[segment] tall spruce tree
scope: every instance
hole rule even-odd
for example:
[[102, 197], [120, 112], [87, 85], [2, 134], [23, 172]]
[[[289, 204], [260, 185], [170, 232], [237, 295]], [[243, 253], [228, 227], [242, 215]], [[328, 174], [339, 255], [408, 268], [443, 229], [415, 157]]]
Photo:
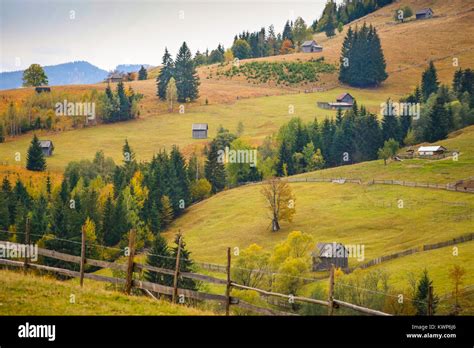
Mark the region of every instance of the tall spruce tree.
[[46, 161], [39, 141], [35, 133], [34, 135], [31, 144], [28, 150], [27, 157], [27, 162], [26, 169], [33, 171], [44, 171], [46, 168]]
[[448, 111], [445, 106], [444, 101], [442, 96], [437, 96], [434, 105], [428, 115], [428, 124], [424, 131], [424, 137], [426, 141], [433, 142], [444, 139], [447, 137], [449, 125], [449, 120]]
[[[428, 315], [428, 305], [429, 287], [432, 286], [433, 281], [429, 278], [428, 271], [425, 269], [419, 281], [418, 282], [415, 294], [413, 301], [413, 304], [417, 311], [416, 315]], [[433, 295], [432, 306], [433, 310], [433, 314], [435, 314], [437, 306], [439, 299], [436, 295]]]
[[185, 41], [183, 43], [177, 55], [175, 63], [175, 75], [178, 98], [177, 98], [179, 102], [185, 102], [192, 101], [198, 98], [198, 94], [199, 78], [196, 71], [192, 57], [191, 51], [189, 49]]
[[431, 60], [430, 63], [427, 69], [423, 72], [422, 77], [421, 90], [423, 97], [424, 101], [427, 101], [430, 95], [433, 93], [437, 92], [439, 84], [439, 82], [437, 76], [437, 72], [433, 62]]
[[210, 182], [212, 189], [212, 193], [218, 192], [224, 189], [226, 181], [224, 164], [219, 159], [219, 149], [215, 140], [213, 140], [209, 147], [204, 169], [205, 173], [205, 178]]
[[165, 52], [162, 59], [162, 66], [157, 77], [157, 96], [162, 100], [166, 100], [166, 90], [168, 82], [173, 75], [174, 71], [174, 63], [166, 47]]

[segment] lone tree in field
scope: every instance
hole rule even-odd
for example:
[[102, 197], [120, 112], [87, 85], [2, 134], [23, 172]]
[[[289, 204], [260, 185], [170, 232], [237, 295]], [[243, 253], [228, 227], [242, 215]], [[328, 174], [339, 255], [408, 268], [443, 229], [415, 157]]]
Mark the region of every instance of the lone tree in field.
[[176, 104], [177, 100], [177, 91], [175, 79], [171, 77], [168, 83], [166, 90], [166, 99], [169, 107], [169, 111], [173, 113], [173, 107], [175, 102]]
[[143, 65], [142, 65], [138, 73], [138, 80], [146, 80], [148, 75], [147, 76], [147, 71], [144, 67]]
[[173, 75], [174, 69], [174, 64], [170, 54], [165, 47], [165, 52], [162, 61], [162, 66], [159, 72], [157, 79], [157, 96], [162, 100], [166, 100], [166, 90], [168, 82]]
[[363, 87], [376, 86], [387, 79], [386, 64], [380, 40], [375, 28], [372, 25], [368, 26], [365, 23], [360, 30], [356, 27], [354, 32], [350, 27], [347, 33], [342, 46], [340, 61], [340, 67], [339, 80], [352, 86]]
[[191, 52], [187, 45], [184, 41], [178, 53], [175, 61], [175, 65], [174, 76], [176, 80], [176, 83], [178, 98], [177, 98], [179, 102], [185, 102], [192, 101], [198, 98], [198, 94], [199, 78], [197, 75], [196, 69], [193, 61]]
[[295, 214], [295, 198], [292, 193], [291, 189], [287, 182], [281, 180], [276, 178], [273, 178], [265, 182], [261, 191], [268, 205], [267, 206], [270, 212], [270, 216], [272, 221], [272, 231], [274, 232], [280, 230], [280, 221], [284, 220], [285, 221], [292, 222], [293, 215]]
[[392, 158], [397, 152], [399, 148], [399, 143], [395, 140], [391, 138], [391, 139], [388, 140], [384, 142], [384, 146], [378, 150], [378, 155], [379, 159], [383, 159], [384, 161], [384, 165], [388, 164], [387, 163], [387, 159]]
[[46, 163], [42, 149], [39, 141], [35, 133], [31, 143], [31, 144], [28, 150], [27, 157], [27, 162], [26, 169], [33, 171], [44, 171], [46, 168]]
[[42, 67], [38, 64], [31, 64], [29, 68], [26, 69], [23, 73], [23, 86], [26, 87], [34, 87], [46, 85], [48, 84], [48, 79]]

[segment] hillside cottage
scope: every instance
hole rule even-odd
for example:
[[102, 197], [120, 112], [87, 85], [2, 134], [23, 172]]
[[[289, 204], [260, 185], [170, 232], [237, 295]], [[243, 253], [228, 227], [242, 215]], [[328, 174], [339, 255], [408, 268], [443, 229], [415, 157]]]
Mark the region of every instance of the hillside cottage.
[[123, 81], [123, 75], [118, 73], [111, 73], [106, 80], [106, 82], [111, 83], [117, 83]]
[[206, 139], [208, 136], [208, 124], [206, 123], [198, 123], [192, 125], [192, 138], [195, 139]]
[[320, 271], [329, 270], [332, 264], [337, 268], [341, 268], [344, 269], [348, 268], [348, 259], [349, 253], [346, 247], [340, 243], [318, 243], [316, 250], [312, 254], [312, 271]]
[[353, 107], [354, 101], [355, 100], [353, 96], [352, 96], [348, 93], [342, 93], [336, 98], [336, 102], [334, 103], [329, 103], [330, 108], [335, 109], [349, 109]]
[[317, 44], [314, 40], [309, 40], [311, 41], [305, 41], [301, 46], [301, 51], [305, 53], [320, 52], [321, 52], [323, 48]]
[[443, 154], [448, 150], [442, 146], [420, 146], [417, 151], [420, 157], [421, 156], [428, 156], [439, 155]]
[[48, 140], [39, 140], [42, 151], [45, 156], [49, 157], [53, 155], [54, 147], [52, 141]]
[[428, 19], [433, 17], [433, 12], [431, 8], [424, 8], [426, 9], [422, 9], [416, 12], [416, 19]]

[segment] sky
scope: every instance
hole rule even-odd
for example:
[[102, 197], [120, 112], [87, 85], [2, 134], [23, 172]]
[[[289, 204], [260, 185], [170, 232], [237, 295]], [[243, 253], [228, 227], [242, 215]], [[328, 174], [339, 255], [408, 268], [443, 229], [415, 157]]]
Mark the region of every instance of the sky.
[[105, 70], [112, 70], [119, 64], [143, 64], [160, 65], [165, 46], [174, 57], [183, 41], [186, 41], [193, 54], [198, 50], [215, 49], [219, 43], [230, 49], [235, 35], [244, 30], [255, 31], [273, 24], [277, 33], [282, 31], [287, 19], [295, 19], [300, 15], [309, 26], [315, 18], [319, 18], [327, 0], [259, 0], [255, 1], [245, 0], [236, 1], [224, 0], [203, 1], [197, 0], [188, 1], [154, 0], [0, 0], [0, 71], [12, 71], [26, 69], [30, 64], [51, 65], [74, 61], [85, 60]]

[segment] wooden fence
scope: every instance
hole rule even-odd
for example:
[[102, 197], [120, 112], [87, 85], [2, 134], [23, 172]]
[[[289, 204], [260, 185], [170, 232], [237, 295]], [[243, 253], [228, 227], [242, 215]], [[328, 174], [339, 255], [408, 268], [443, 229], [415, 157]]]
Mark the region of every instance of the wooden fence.
[[[37, 248], [38, 255], [63, 261], [80, 264], [80, 272], [67, 269], [32, 263], [28, 256], [24, 256], [24, 261], [20, 261], [5, 259], [0, 259], [0, 265], [23, 268], [26, 273], [28, 269], [34, 269], [56, 273], [66, 276], [79, 278], [82, 287], [84, 278], [98, 281], [111, 283], [123, 286], [126, 294], [130, 294], [132, 288], [140, 289], [149, 294], [153, 292], [165, 295], [171, 296], [174, 303], [181, 297], [197, 300], [215, 301], [225, 306], [226, 315], [230, 315], [230, 307], [234, 306], [246, 310], [265, 315], [297, 315], [295, 314], [256, 306], [231, 295], [231, 289], [252, 290], [263, 296], [270, 296], [287, 299], [290, 303], [297, 302], [309, 303], [328, 307], [328, 315], [332, 315], [334, 308], [345, 307], [368, 315], [389, 316], [390, 314], [338, 300], [333, 298], [334, 290], [334, 265], [330, 271], [330, 282], [328, 300], [321, 300], [273, 292], [236, 283], [231, 278], [231, 249], [227, 248], [226, 280], [207, 275], [196, 273], [179, 271], [179, 255], [176, 259], [176, 269], [166, 269], [135, 262], [135, 229], [129, 233], [129, 253], [126, 264], [86, 258], [86, 242], [81, 243], [81, 256], [75, 256], [43, 248]], [[225, 286], [225, 295], [201, 292], [193, 290], [178, 288], [178, 278], [186, 278]], [[144, 270], [173, 276], [173, 287], [146, 281], [134, 279], [133, 274]], [[85, 272], [85, 265], [122, 271], [126, 273], [125, 279]], [[1, 247], [25, 247], [21, 244], [0, 241]], [[85, 232], [82, 238], [85, 242]]]
[[432, 244], [428, 244], [394, 253], [376, 258], [350, 269], [352, 271], [359, 268], [363, 269], [380, 264], [380, 263], [384, 262], [401, 257], [424, 251], [426, 251], [441, 248], [448, 246], [466, 242], [474, 240], [474, 233], [471, 233], [464, 235], [448, 240]]
[[449, 184], [427, 183], [412, 182], [408, 181], [398, 180], [376, 180], [374, 179], [370, 181], [369, 180], [368, 185], [380, 184], [389, 185], [397, 185], [409, 187], [417, 187], [424, 188], [439, 189], [453, 191], [470, 193], [474, 193], [474, 189], [468, 188], [465, 189], [450, 183]]

